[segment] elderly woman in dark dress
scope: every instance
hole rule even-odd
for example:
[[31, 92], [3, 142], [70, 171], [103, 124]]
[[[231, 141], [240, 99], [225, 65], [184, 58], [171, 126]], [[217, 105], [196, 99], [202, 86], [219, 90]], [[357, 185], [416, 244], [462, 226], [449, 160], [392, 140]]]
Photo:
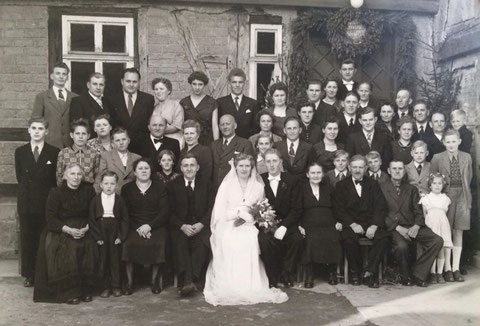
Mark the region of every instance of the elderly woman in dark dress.
[[165, 256], [167, 240], [168, 235], [167, 230], [169, 214], [169, 204], [165, 186], [162, 182], [151, 179], [152, 163], [148, 158], [141, 158], [134, 162], [133, 168], [135, 172], [136, 180], [125, 185], [122, 189], [122, 196], [125, 201], [129, 215], [130, 227], [126, 241], [123, 247], [122, 260], [126, 262], [127, 279], [128, 283], [125, 290], [125, 295], [131, 295], [133, 292], [133, 264], [147, 265], [151, 265], [152, 269], [151, 278], [151, 289], [154, 294], [161, 293], [161, 286], [159, 283], [159, 269], [161, 264], [165, 263]]
[[201, 124], [202, 130], [199, 141], [200, 144], [209, 146], [213, 141], [219, 138], [218, 115], [218, 110], [216, 100], [208, 95], [204, 94], [204, 89], [209, 81], [208, 77], [202, 72], [196, 71], [191, 74], [188, 78], [188, 83], [191, 85], [192, 91], [191, 95], [184, 98], [180, 101], [180, 103], [184, 110], [184, 120], [191, 119], [197, 121]]
[[302, 258], [302, 263], [306, 268], [305, 288], [313, 288], [313, 264], [327, 264], [329, 272], [329, 284], [333, 285], [337, 284], [336, 267], [340, 261], [342, 256], [342, 250], [339, 232], [343, 226], [335, 220], [332, 207], [333, 201], [333, 189], [328, 181], [324, 179], [324, 168], [315, 161], [308, 166], [306, 174], [309, 181], [299, 185], [299, 190], [300, 202], [302, 209], [301, 220], [299, 228], [306, 241]]
[[330, 116], [324, 123], [322, 131], [323, 131], [324, 136], [323, 140], [313, 146], [316, 162], [321, 165], [325, 168], [325, 173], [335, 168], [333, 163], [335, 152], [338, 150], [344, 149], [344, 145], [341, 143], [337, 143], [336, 139], [338, 135], [339, 127], [339, 120], [334, 116]]
[[95, 194], [92, 184], [82, 183], [84, 172], [81, 166], [75, 162], [66, 166], [64, 173], [64, 183], [60, 186], [51, 190], [46, 203], [46, 229], [41, 237], [37, 259], [35, 279], [34, 302], [45, 302], [77, 304], [81, 301], [88, 302], [92, 300], [91, 291], [97, 277], [98, 247], [88, 232], [88, 212], [90, 203]]

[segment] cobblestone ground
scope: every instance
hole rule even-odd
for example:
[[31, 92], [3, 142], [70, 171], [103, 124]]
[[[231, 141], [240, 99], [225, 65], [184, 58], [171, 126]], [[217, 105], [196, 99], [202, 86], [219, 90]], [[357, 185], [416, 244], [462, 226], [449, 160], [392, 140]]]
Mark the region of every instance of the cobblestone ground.
[[231, 326], [242, 325], [330, 325], [341, 324], [347, 319], [356, 318], [354, 324], [365, 326], [374, 325], [358, 317], [358, 312], [347, 299], [334, 290], [331, 294], [311, 292], [299, 289], [288, 289], [289, 301], [283, 304], [262, 304], [247, 306], [223, 307], [214, 307], [205, 302], [202, 295], [197, 293], [194, 297], [187, 299], [181, 299], [171, 285], [159, 295], [153, 295], [148, 287], [138, 290], [131, 296], [103, 299], [96, 296], [92, 302], [77, 305], [33, 303], [32, 298], [32, 289], [22, 287], [23, 278], [14, 276], [0, 278], [0, 325], [49, 325], [133, 325], [137, 326], [150, 325], [227, 325]]

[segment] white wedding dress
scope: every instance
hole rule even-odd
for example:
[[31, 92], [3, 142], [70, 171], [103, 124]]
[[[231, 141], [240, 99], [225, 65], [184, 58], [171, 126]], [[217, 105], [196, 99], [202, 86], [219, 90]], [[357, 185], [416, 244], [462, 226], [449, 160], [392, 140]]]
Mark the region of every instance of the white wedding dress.
[[[269, 288], [269, 283], [263, 263], [260, 258], [260, 251], [258, 241], [258, 230], [254, 224], [253, 217], [248, 213], [248, 207], [264, 198], [264, 187], [254, 169], [244, 192], [242, 191], [234, 166], [225, 178], [218, 191], [213, 211], [211, 224], [212, 234], [210, 240], [213, 254], [213, 258], [208, 267], [204, 292], [205, 300], [212, 305], [245, 305], [265, 302], [274, 303], [281, 303], [288, 300], [287, 294], [276, 288]], [[247, 222], [235, 228], [234, 221], [239, 215], [239, 211], [242, 218]]]

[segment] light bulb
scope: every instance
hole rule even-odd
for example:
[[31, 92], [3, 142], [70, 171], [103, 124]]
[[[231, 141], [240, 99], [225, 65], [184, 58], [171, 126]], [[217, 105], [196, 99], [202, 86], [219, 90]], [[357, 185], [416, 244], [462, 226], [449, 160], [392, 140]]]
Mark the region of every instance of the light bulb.
[[362, 0], [350, 0], [351, 6], [356, 9], [360, 8], [363, 5], [364, 1]]

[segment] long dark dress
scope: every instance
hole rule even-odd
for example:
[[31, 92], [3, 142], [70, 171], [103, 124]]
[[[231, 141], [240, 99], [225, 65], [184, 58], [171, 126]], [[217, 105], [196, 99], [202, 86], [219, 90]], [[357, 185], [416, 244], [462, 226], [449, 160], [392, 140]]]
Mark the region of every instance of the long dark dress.
[[46, 228], [41, 237], [37, 259], [35, 279], [34, 302], [49, 302], [62, 303], [69, 299], [76, 298], [89, 294], [89, 287], [95, 285], [95, 281], [98, 276], [98, 247], [88, 231], [82, 239], [74, 239], [71, 235], [61, 232], [64, 225], [75, 228], [84, 228], [88, 223], [89, 206], [91, 199], [96, 195], [93, 187], [88, 184], [81, 184], [78, 189], [71, 189], [65, 184], [51, 190], [47, 200], [46, 209]]
[[301, 224], [305, 229], [306, 233], [304, 250], [302, 260], [302, 264], [315, 263], [335, 264], [339, 263], [342, 256], [342, 248], [340, 242], [340, 234], [335, 228], [336, 221], [333, 214], [333, 189], [328, 181], [325, 178], [320, 184], [320, 198], [318, 201], [313, 193], [309, 182], [304, 183], [299, 187], [302, 207]]
[[[315, 161], [321, 165], [325, 168], [325, 173], [334, 169], [335, 167], [333, 163], [334, 157], [336, 151], [326, 151], [325, 148], [325, 144], [323, 140], [313, 146], [313, 150], [315, 155]], [[341, 150], [344, 149], [344, 145], [341, 143], [337, 143], [337, 150]]]
[[201, 133], [199, 137], [199, 143], [203, 145], [209, 146], [213, 142], [212, 119], [213, 112], [217, 109], [217, 103], [215, 99], [208, 95], [205, 95], [203, 99], [199, 103], [196, 107], [193, 104], [190, 96], [183, 98], [180, 102], [184, 110], [184, 120], [192, 119], [200, 123], [201, 127]]
[[[165, 185], [159, 181], [153, 180], [150, 187], [142, 194], [135, 181], [126, 184], [122, 189], [122, 196], [125, 201], [129, 215], [130, 228], [128, 234], [127, 239], [123, 247], [122, 260], [130, 263], [134, 263], [146, 265], [164, 263], [168, 233], [167, 232], [169, 213], [169, 204]], [[150, 239], [139, 236], [136, 230], [144, 224], [148, 224], [152, 228]]]

